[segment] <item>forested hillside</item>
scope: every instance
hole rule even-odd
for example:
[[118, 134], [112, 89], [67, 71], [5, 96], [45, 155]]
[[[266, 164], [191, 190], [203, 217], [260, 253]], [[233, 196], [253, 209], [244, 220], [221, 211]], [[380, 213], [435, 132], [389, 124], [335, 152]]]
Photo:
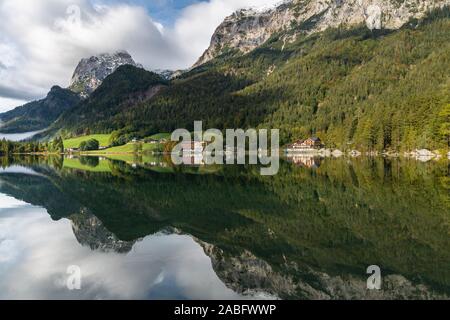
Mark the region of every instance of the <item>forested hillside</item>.
[[[93, 132], [99, 132], [108, 131], [112, 128], [129, 130], [135, 130], [134, 120], [127, 118], [128, 108], [134, 105], [139, 104], [151, 98], [167, 85], [167, 81], [156, 74], [131, 65], [123, 65], [118, 68], [116, 72], [107, 77], [100, 86], [86, 101], [63, 115], [55, 124], [53, 128], [64, 129], [61, 131], [79, 135], [88, 131]], [[122, 116], [119, 121], [114, 121], [120, 113]]]
[[[438, 148], [446, 146], [447, 141], [442, 129], [450, 119], [440, 116], [442, 110], [450, 101], [450, 9], [433, 11], [425, 20], [411, 22], [399, 30], [370, 31], [364, 26], [334, 29], [311, 35], [301, 34], [306, 26], [294, 26], [291, 30], [274, 35], [264, 45], [245, 55], [231, 50], [175, 80], [152, 99], [117, 101], [113, 99], [120, 87], [119, 96], [127, 88], [110, 81], [95, 94], [89, 103], [68, 113], [57, 125], [72, 132], [79, 132], [88, 128], [93, 132], [109, 132], [117, 130], [143, 136], [158, 132], [165, 132], [184, 127], [192, 129], [194, 120], [203, 120], [206, 126], [220, 129], [258, 127], [281, 128], [283, 143], [311, 135], [318, 135], [329, 147], [371, 149], [395, 149], [408, 150], [421, 147]], [[146, 86], [133, 83], [138, 91], [145, 92]], [[133, 72], [136, 68], [128, 66], [121, 71]], [[297, 40], [288, 42], [295, 33]]]

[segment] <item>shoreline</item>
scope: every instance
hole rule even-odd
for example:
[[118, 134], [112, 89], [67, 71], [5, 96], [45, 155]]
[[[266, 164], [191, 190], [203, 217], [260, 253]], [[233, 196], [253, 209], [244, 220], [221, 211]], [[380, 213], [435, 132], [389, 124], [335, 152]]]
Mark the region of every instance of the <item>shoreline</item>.
[[[305, 150], [290, 151], [286, 149], [280, 151], [280, 156], [289, 158], [292, 157], [299, 157], [312, 158], [316, 157], [329, 158], [335, 158], [348, 157], [352, 158], [367, 157], [399, 158], [412, 159], [426, 162], [432, 160], [450, 160], [450, 150], [447, 154], [436, 151], [433, 152], [426, 150], [426, 152], [420, 152], [421, 150], [400, 153], [398, 152], [393, 153], [387, 152], [362, 152], [355, 150], [344, 152], [337, 149]], [[77, 153], [60, 153], [41, 152], [37, 153], [13, 153], [10, 155], [19, 156], [56, 156], [91, 157], [125, 156], [143, 156], [147, 155], [164, 157], [172, 153], [164, 153], [120, 152], [89, 152], [85, 153], [81, 152]], [[194, 153], [187, 156], [196, 156], [197, 154]], [[203, 155], [204, 157], [204, 153], [198, 153], [198, 155]]]

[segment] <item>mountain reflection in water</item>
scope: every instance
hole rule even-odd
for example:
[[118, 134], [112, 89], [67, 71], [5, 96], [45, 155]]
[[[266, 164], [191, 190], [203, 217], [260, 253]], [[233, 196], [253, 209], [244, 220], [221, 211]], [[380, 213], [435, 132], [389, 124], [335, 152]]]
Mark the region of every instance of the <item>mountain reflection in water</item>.
[[[295, 158], [282, 161], [279, 174], [273, 177], [261, 177], [257, 166], [220, 166], [188, 165], [175, 168], [168, 160], [145, 156], [118, 156], [112, 160], [104, 158], [43, 158], [0, 159], [4, 167], [0, 171], [0, 298], [150, 299], [234, 299], [257, 298], [308, 299], [421, 299], [446, 298], [450, 295], [450, 192], [449, 166], [447, 162], [421, 162], [378, 158], [334, 159]], [[67, 268], [71, 265], [80, 265], [83, 277], [82, 291], [70, 291], [66, 289]], [[379, 265], [383, 273], [383, 290], [368, 291], [366, 268], [371, 265]]]

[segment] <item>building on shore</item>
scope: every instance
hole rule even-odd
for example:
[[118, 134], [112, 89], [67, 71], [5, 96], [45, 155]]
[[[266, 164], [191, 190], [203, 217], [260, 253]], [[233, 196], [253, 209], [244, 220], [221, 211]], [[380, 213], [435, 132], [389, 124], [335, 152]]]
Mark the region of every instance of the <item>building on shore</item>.
[[287, 146], [287, 152], [303, 152], [316, 151], [322, 149], [324, 146], [322, 142], [319, 138], [315, 137], [314, 137], [304, 140], [299, 140], [290, 145]]

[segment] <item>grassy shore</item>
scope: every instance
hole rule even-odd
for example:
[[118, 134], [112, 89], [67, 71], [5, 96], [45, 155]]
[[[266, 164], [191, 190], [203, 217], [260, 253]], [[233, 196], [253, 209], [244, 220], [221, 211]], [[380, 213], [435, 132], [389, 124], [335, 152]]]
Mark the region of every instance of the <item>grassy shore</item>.
[[[141, 143], [129, 143], [121, 146], [107, 148], [102, 150], [87, 152], [83, 152], [83, 154], [98, 154], [102, 155], [107, 154], [121, 154], [138, 153], [153, 152], [161, 149], [161, 144]], [[81, 143], [89, 140], [94, 139], [98, 141], [101, 148], [109, 147], [111, 143], [110, 139], [112, 134], [95, 134], [64, 140], [64, 149], [75, 149], [79, 148]], [[155, 140], [170, 139], [170, 133], [159, 133], [146, 138]]]
[[[141, 153], [154, 152], [159, 150], [160, 148], [160, 144], [140, 143], [129, 143], [127, 144], [122, 146], [112, 147], [107, 149], [94, 151], [84, 152], [86, 154], [96, 154], [100, 155], [109, 154], [122, 154], [137, 153]], [[142, 146], [142, 149], [139, 148]]]
[[92, 135], [89, 135], [70, 139], [64, 140], [64, 148], [67, 149], [79, 148], [80, 144], [89, 140], [94, 139], [98, 141], [99, 141], [100, 147], [106, 147], [110, 145], [110, 139], [111, 135], [109, 134], [96, 134]]

